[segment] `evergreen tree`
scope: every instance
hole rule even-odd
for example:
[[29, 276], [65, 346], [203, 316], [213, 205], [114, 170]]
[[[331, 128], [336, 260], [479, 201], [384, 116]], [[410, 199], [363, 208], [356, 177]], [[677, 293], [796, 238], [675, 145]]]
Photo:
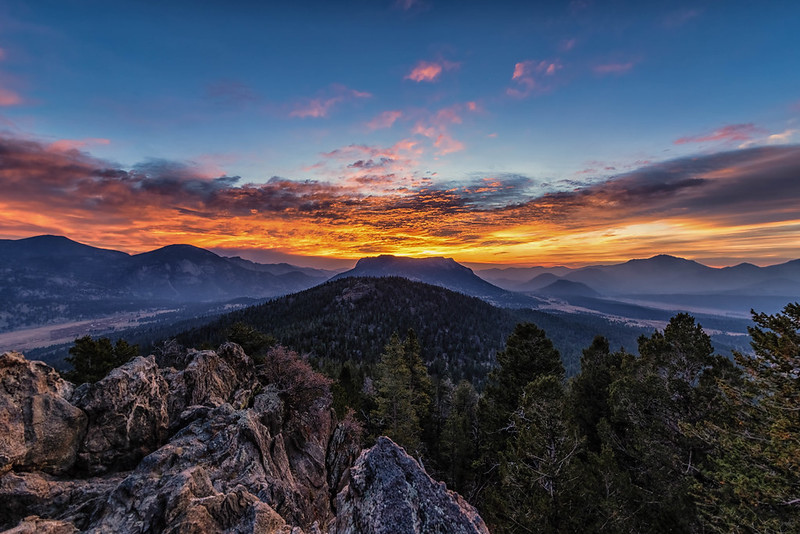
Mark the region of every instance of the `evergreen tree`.
[[485, 391], [478, 404], [479, 432], [479, 459], [477, 463], [477, 495], [486, 519], [496, 528], [503, 528], [507, 508], [500, 484], [500, 471], [502, 456], [514, 434], [513, 414], [517, 411], [525, 386], [541, 377], [551, 377], [558, 382], [563, 382], [565, 372], [558, 352], [543, 330], [531, 323], [522, 323], [517, 325], [507, 341], [506, 348], [497, 354], [497, 367], [490, 373]]
[[69, 350], [70, 355], [64, 359], [74, 368], [64, 373], [66, 379], [76, 384], [97, 382], [106, 376], [110, 371], [139, 355], [139, 345], [131, 345], [126, 341], [120, 338], [114, 345], [107, 336], [94, 340], [89, 335], [76, 339], [73, 346]]
[[688, 429], [690, 435], [702, 437], [713, 449], [704, 465], [703, 474], [694, 489], [704, 527], [714, 532], [800, 532], [800, 303], [786, 305], [781, 313], [774, 315], [752, 312], [755, 326], [748, 328], [752, 339], [753, 355], [736, 354], [735, 359], [745, 373], [739, 378], [723, 377], [725, 402], [720, 404], [712, 419]]
[[671, 531], [690, 532], [698, 529], [696, 510], [690, 488], [699, 475], [698, 466], [707, 448], [700, 440], [687, 436], [681, 426], [694, 424], [709, 417], [721, 397], [715, 377], [733, 366], [724, 357], [714, 355], [709, 338], [690, 315], [679, 314], [672, 318], [663, 332], [655, 332], [652, 336], [639, 338], [640, 358], [624, 360], [620, 378], [610, 386], [611, 428], [608, 444], [613, 450], [621, 468], [630, 474], [633, 491], [626, 504], [633, 517], [633, 529], [645, 531]]
[[613, 380], [617, 378], [623, 361], [623, 353], [610, 353], [608, 339], [601, 336], [596, 336], [590, 347], [583, 350], [580, 374], [573, 378], [570, 385], [569, 400], [570, 410], [582, 435], [586, 437], [588, 450], [599, 454], [601, 447], [601, 441], [598, 431], [598, 426], [603, 419], [607, 420], [611, 413], [608, 401], [609, 388]]
[[509, 434], [505, 430], [519, 403], [520, 397], [526, 385], [540, 376], [553, 376], [560, 380], [564, 377], [565, 372], [558, 352], [541, 328], [531, 323], [519, 323], [508, 338], [505, 349], [497, 353], [497, 366], [490, 372], [484, 393], [479, 405], [479, 413], [481, 430], [482, 452], [491, 455], [503, 449]]
[[376, 395], [376, 407], [373, 417], [380, 431], [384, 433], [412, 454], [420, 455], [423, 451], [421, 436], [421, 421], [430, 415], [430, 396], [431, 382], [426, 369], [419, 355], [419, 345], [412, 331], [405, 342], [401, 342], [398, 334], [394, 333], [385, 348], [377, 368]]
[[247, 355], [252, 357], [258, 363], [263, 363], [264, 357], [268, 349], [275, 345], [276, 341], [274, 337], [266, 334], [243, 322], [236, 322], [229, 327], [227, 331], [227, 339], [232, 342], [239, 344]]
[[477, 413], [478, 395], [473, 385], [466, 381], [461, 381], [452, 392], [450, 410], [443, 426], [439, 448], [444, 477], [448, 485], [463, 495], [469, 495], [473, 478], [472, 465], [477, 457]]
[[576, 431], [569, 426], [566, 398], [562, 382], [555, 375], [544, 375], [529, 383], [525, 388], [519, 405], [512, 418], [512, 438], [502, 460], [500, 489], [505, 508], [497, 515], [503, 520], [505, 532], [536, 532], [547, 533], [570, 532], [583, 528], [578, 511], [584, 509], [584, 503], [578, 503], [575, 498], [578, 488], [582, 484], [579, 457], [583, 444]]

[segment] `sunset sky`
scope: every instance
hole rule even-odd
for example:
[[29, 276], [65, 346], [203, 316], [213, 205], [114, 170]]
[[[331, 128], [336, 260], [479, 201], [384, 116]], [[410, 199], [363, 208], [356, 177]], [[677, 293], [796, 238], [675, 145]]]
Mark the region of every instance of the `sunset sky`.
[[334, 261], [384, 253], [447, 256], [466, 263], [534, 265], [609, 263], [667, 253], [719, 266], [747, 261], [766, 266], [800, 256], [800, 2], [661, 2], [578, 0], [570, 2], [499, 2], [416, 0], [364, 0], [356, 2], [0, 0], [0, 239], [56, 233], [95, 246], [138, 252], [173, 243], [186, 243], [264, 261], [289, 261], [302, 265], [343, 265]]

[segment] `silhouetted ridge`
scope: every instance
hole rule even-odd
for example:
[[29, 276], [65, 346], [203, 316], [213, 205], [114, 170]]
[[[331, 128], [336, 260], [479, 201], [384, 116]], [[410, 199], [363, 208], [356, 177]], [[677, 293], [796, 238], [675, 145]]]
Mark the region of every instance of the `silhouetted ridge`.
[[395, 257], [389, 254], [380, 256], [360, 259], [352, 270], [337, 275], [333, 279], [352, 277], [374, 277], [397, 276], [442, 287], [482, 299], [496, 305], [506, 307], [536, 307], [542, 302], [537, 299], [502, 289], [478, 277], [471, 269], [458, 263], [451, 258], [436, 257], [422, 258]]

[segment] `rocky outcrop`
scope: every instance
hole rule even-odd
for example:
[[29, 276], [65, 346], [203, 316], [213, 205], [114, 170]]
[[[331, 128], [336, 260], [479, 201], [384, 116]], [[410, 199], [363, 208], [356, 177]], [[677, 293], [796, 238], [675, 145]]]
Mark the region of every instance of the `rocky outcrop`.
[[88, 429], [78, 455], [78, 468], [91, 474], [99, 474], [109, 470], [130, 470], [147, 454], [159, 447], [166, 439], [169, 422], [167, 404], [169, 388], [156, 364], [153, 356], [137, 358], [114, 370], [96, 384], [84, 384], [75, 391], [71, 402], [88, 416]]
[[475, 509], [457, 494], [446, 489], [445, 485], [430, 478], [415, 460], [389, 438], [380, 437], [375, 445], [361, 454], [350, 472], [350, 483], [337, 495], [337, 518], [330, 531], [333, 534], [360, 532], [395, 534], [415, 534], [431, 532], [466, 533], [489, 533], [487, 528]]
[[[270, 532], [292, 534], [331, 532], [485, 532], [482, 521], [467, 503], [428, 477], [417, 463], [386, 437], [360, 455], [361, 428], [351, 417], [336, 423], [328, 381], [313, 372], [306, 362], [280, 348], [258, 369], [238, 345], [226, 344], [217, 351], [188, 351], [181, 355], [182, 368], [160, 366], [154, 357], [139, 357], [116, 369], [99, 382], [74, 389], [42, 362], [28, 362], [19, 354], [5, 354], [0, 359], [2, 422], [8, 430], [0, 439], [6, 471], [0, 477], [0, 529], [14, 527], [14, 532], [177, 533], [226, 532]], [[42, 441], [60, 448], [56, 453], [40, 446]]]
[[72, 392], [72, 385], [62, 379], [55, 370], [41, 362], [29, 362], [19, 353], [9, 352], [0, 355], [0, 475], [12, 469], [25, 470], [35, 469], [51, 473], [60, 473], [69, 470], [75, 462], [78, 448], [86, 432], [87, 418], [84, 412], [68, 402]]
[[[307, 483], [308, 474], [295, 468], [287, 453], [284, 436], [272, 434], [253, 410], [235, 410], [228, 404], [224, 404], [182, 430], [167, 444], [147, 457], [112, 493], [96, 525], [98, 529], [138, 532], [160, 531], [182, 518], [196, 515], [195, 507], [206, 507], [211, 502], [228, 502], [222, 509], [228, 515], [223, 518], [212, 513], [215, 508], [208, 508], [208, 516], [217, 522], [235, 524], [267, 512], [264, 505], [291, 524], [306, 527], [329, 520], [331, 513], [326, 484], [322, 488], [322, 499], [316, 487]], [[324, 479], [324, 465], [318, 474]]]
[[102, 477], [84, 478], [64, 478], [37, 472], [15, 472], [11, 471], [0, 477], [0, 528], [16, 524], [20, 519], [30, 515], [35, 515], [51, 519], [56, 519], [68, 522], [80, 530], [88, 528], [91, 519], [103, 506], [109, 494], [117, 487], [124, 477], [120, 475], [107, 475]]

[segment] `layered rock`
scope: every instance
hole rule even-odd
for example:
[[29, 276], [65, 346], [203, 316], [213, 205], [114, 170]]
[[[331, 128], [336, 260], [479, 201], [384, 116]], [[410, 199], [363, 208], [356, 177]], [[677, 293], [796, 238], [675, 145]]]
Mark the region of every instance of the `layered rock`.
[[0, 423], [4, 425], [0, 443], [5, 473], [0, 475], [0, 528], [16, 526], [14, 532], [183, 532], [275, 532], [299, 534], [303, 532], [486, 532], [481, 519], [462, 499], [428, 477], [417, 462], [386, 438], [360, 455], [360, 426], [350, 418], [336, 424], [328, 382], [286, 350], [278, 349], [258, 370], [237, 344], [225, 344], [217, 351], [189, 351], [178, 356], [183, 365], [161, 367], [153, 356], [135, 358], [95, 384], [74, 389], [47, 366], [10, 353], [0, 357]]
[[78, 448], [86, 432], [87, 420], [86, 414], [68, 401], [73, 389], [71, 384], [61, 379], [55, 370], [41, 362], [29, 362], [19, 353], [9, 352], [0, 355], [0, 475], [12, 469], [25, 470], [35, 469], [52, 473], [60, 473], [69, 470], [75, 462]]
[[71, 402], [88, 416], [88, 429], [78, 455], [79, 468], [91, 474], [99, 474], [109, 470], [128, 470], [133, 468], [144, 456], [157, 448], [166, 440], [169, 421], [167, 406], [169, 391], [168, 386], [156, 364], [153, 356], [136, 358], [111, 372], [106, 377], [94, 384], [84, 384], [76, 390]]

